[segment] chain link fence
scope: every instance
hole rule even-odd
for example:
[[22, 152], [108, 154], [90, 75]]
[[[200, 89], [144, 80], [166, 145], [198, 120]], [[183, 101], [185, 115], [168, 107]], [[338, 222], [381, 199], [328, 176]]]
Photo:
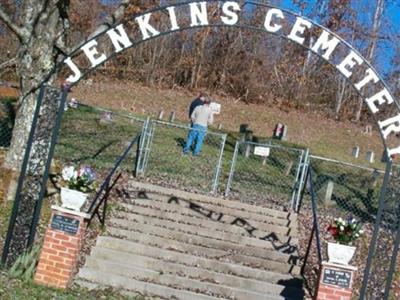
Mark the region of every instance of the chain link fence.
[[[318, 200], [318, 212], [345, 218], [351, 215], [364, 223], [374, 223], [379, 203], [379, 193], [383, 183], [384, 171], [361, 166], [325, 158], [311, 155], [309, 163], [313, 170], [313, 180], [316, 196]], [[310, 198], [307, 194], [303, 199], [303, 207], [310, 207]]]
[[227, 186], [225, 195], [234, 198], [238, 198], [245, 201], [262, 204], [285, 206], [287, 207], [292, 206], [297, 199], [299, 195], [298, 183], [301, 177], [302, 171], [302, 162], [305, 156], [305, 150], [298, 149], [269, 144], [261, 144], [250, 142], [244, 142], [238, 141], [236, 144]]
[[369, 299], [400, 299], [400, 267], [398, 261], [398, 254], [400, 239], [400, 166], [394, 165], [391, 170], [391, 175], [387, 187], [382, 215], [382, 218], [379, 224], [379, 231], [377, 237], [377, 243], [375, 252], [372, 258], [371, 270], [369, 273], [368, 284], [366, 294]]
[[[350, 217], [354, 217], [363, 224], [364, 233], [357, 242], [357, 250], [351, 264], [358, 267], [355, 277], [354, 289], [354, 297], [358, 297], [361, 289], [365, 267], [367, 263], [369, 248], [372, 240], [373, 228], [378, 214], [380, 193], [384, 180], [384, 171], [325, 158], [316, 156], [310, 155], [309, 164], [313, 171], [312, 179], [316, 200], [318, 223], [322, 248], [322, 260], [328, 261], [326, 249], [326, 244], [332, 240], [331, 236], [327, 229], [335, 217], [346, 219]], [[315, 236], [311, 241], [303, 241], [300, 247], [302, 257], [306, 248], [306, 243], [310, 242], [312, 246], [310, 250], [309, 260], [303, 271], [306, 279], [306, 283], [314, 290], [319, 274], [319, 263], [317, 260], [315, 243], [316, 241]], [[301, 208], [299, 214], [299, 223], [300, 231], [302, 236], [310, 236], [310, 229], [312, 217], [311, 198], [310, 191], [306, 190], [302, 198]], [[380, 272], [380, 276], [384, 277], [387, 275]], [[377, 297], [372, 299], [381, 299], [381, 297]]]
[[[119, 113], [114, 112], [81, 104], [70, 102], [68, 108], [63, 117], [61, 130], [55, 154], [55, 158], [66, 162], [89, 165], [98, 170], [107, 170], [112, 167], [120, 154], [135, 137], [139, 133], [143, 132], [147, 120], [139, 118], [132, 115]], [[132, 151], [129, 156], [123, 163], [122, 168], [129, 171], [133, 171], [135, 166], [137, 155], [136, 151]]]
[[194, 157], [191, 153], [183, 154], [183, 148], [186, 142], [190, 126], [179, 124], [152, 120], [149, 125], [146, 132], [142, 150], [143, 156], [140, 160], [140, 164], [139, 169], [143, 175], [152, 180], [156, 183], [170, 187], [178, 188], [198, 192], [215, 192], [218, 186], [218, 182], [221, 169], [221, 165], [226, 138], [226, 135], [209, 131], [207, 132], [200, 155]]

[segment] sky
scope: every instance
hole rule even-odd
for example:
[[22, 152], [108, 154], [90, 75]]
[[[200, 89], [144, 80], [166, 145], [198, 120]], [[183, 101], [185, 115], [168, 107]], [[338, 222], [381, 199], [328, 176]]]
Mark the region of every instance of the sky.
[[[385, 0], [385, 7], [383, 17], [384, 22], [381, 25], [381, 33], [389, 35], [395, 35], [400, 36], [400, 0]], [[379, 44], [381, 51], [377, 51], [377, 56], [376, 61], [372, 62], [375, 67], [385, 75], [389, 73], [393, 67], [392, 63], [392, 59], [395, 54], [396, 49], [393, 48], [393, 42], [382, 42]], [[353, 6], [356, 11], [366, 10], [366, 13], [359, 14], [358, 18], [362, 22], [368, 24], [373, 18], [376, 5], [376, 0], [353, 0]], [[274, 1], [276, 2], [281, 2], [279, 6], [300, 14], [301, 12], [298, 6], [294, 5], [292, 0]], [[309, 0], [308, 2], [311, 8], [315, 5], [318, 0]], [[360, 45], [355, 44], [353, 45], [357, 50], [361, 50]], [[310, 11], [307, 11], [303, 14], [310, 18]], [[319, 21], [314, 18], [314, 21]]]

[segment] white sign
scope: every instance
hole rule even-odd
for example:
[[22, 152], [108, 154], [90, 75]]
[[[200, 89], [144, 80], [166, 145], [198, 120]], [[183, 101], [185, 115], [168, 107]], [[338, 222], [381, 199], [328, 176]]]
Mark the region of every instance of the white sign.
[[264, 157], [268, 157], [270, 154], [270, 148], [266, 147], [257, 147], [257, 145], [254, 149], [254, 155], [262, 156]]
[[214, 114], [220, 114], [221, 110], [221, 104], [219, 104], [215, 102], [211, 102], [210, 105], [210, 107]]

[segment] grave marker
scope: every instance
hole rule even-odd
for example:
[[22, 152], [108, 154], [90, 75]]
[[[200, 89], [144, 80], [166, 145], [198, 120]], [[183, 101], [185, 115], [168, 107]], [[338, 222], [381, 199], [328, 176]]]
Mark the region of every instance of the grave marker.
[[366, 157], [367, 161], [370, 163], [374, 163], [375, 159], [375, 153], [372, 151], [368, 151]]
[[356, 158], [360, 157], [359, 156], [360, 151], [360, 147], [359, 146], [355, 146], [354, 148], [353, 146], [352, 152], [352, 156]]

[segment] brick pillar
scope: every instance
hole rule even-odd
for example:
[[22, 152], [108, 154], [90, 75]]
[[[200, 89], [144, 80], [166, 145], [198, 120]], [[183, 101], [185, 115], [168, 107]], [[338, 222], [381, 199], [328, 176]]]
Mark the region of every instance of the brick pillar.
[[315, 299], [320, 300], [350, 300], [352, 296], [352, 292], [355, 272], [358, 271], [356, 267], [345, 265], [341, 265], [325, 262], [323, 262], [321, 266], [317, 294]]
[[85, 232], [87, 221], [89, 216], [81, 212], [77, 212], [59, 207], [53, 205], [51, 219], [45, 234], [44, 243], [41, 252], [38, 265], [34, 279], [35, 282], [39, 284], [64, 289], [68, 287], [77, 270], [77, 265], [80, 251]]

